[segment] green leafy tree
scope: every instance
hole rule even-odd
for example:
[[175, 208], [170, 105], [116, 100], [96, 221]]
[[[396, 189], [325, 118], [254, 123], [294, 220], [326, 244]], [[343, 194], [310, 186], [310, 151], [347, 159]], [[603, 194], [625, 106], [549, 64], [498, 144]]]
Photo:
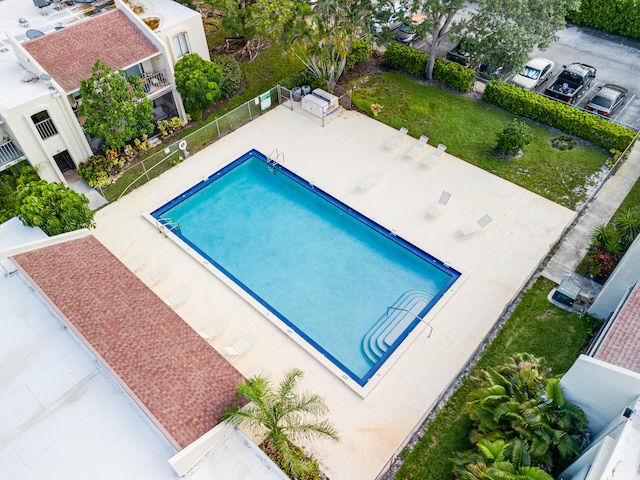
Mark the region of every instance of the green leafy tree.
[[544, 51], [553, 41], [557, 40], [557, 32], [565, 28], [565, 17], [569, 11], [579, 8], [580, 0], [480, 0], [476, 2], [477, 7], [470, 11], [469, 18], [462, 21], [460, 26], [464, 32], [464, 46], [469, 52], [474, 63], [484, 62], [494, 66], [502, 66], [509, 70], [520, 68], [527, 60], [534, 47]]
[[81, 81], [80, 91], [82, 100], [78, 108], [78, 115], [87, 117], [83, 127], [90, 134], [103, 140], [106, 148], [120, 149], [124, 147], [128, 141], [145, 135], [153, 131], [154, 127], [152, 122], [153, 102], [147, 98], [139, 77], [131, 75], [128, 79], [123, 71], [114, 72], [100, 58], [93, 67], [93, 74], [89, 79]]
[[522, 150], [532, 141], [533, 137], [529, 128], [526, 123], [515, 118], [506, 125], [502, 132], [499, 132], [497, 136], [496, 147], [498, 151], [508, 155], [515, 155]]
[[584, 413], [578, 406], [564, 401], [558, 378], [550, 377], [550, 372], [541, 367], [540, 359], [526, 353], [519, 353], [510, 358], [501, 366], [480, 370], [474, 377], [480, 387], [470, 395], [470, 400], [467, 405], [467, 411], [474, 425], [470, 438], [475, 443], [483, 439], [490, 441], [503, 440], [507, 443], [517, 439], [524, 443], [518, 448], [520, 458], [523, 464], [537, 466], [552, 474], [556, 472], [579, 454], [589, 441], [589, 434]]
[[197, 54], [194, 53], [183, 56], [175, 65], [175, 77], [177, 89], [183, 99], [185, 108], [194, 120], [201, 118], [203, 110], [211, 105], [216, 101], [221, 98], [222, 93], [219, 84], [222, 79], [222, 70], [218, 64], [203, 59]]
[[88, 206], [89, 201], [86, 196], [69, 189], [57, 183], [48, 183], [42, 179], [18, 187], [18, 195], [20, 203], [19, 216], [25, 226], [33, 226], [40, 227], [47, 235], [51, 236], [84, 228], [91, 228], [95, 226], [93, 221], [94, 213]]
[[324, 401], [319, 395], [295, 392], [298, 381], [304, 374], [299, 370], [294, 369], [285, 374], [277, 389], [273, 387], [269, 379], [264, 376], [255, 376], [241, 383], [238, 387], [237, 395], [239, 400], [249, 400], [251, 403], [244, 407], [234, 406], [222, 415], [221, 420], [237, 425], [245, 425], [262, 438], [261, 448], [266, 452], [283, 468], [286, 473], [296, 477], [307, 478], [317, 469], [317, 464], [305, 456], [304, 451], [294, 443], [300, 439], [310, 439], [316, 437], [338, 441], [339, 437], [333, 426], [326, 420], [318, 420], [329, 411]]
[[39, 176], [35, 168], [25, 162], [21, 162], [0, 173], [0, 224], [18, 215], [20, 205], [17, 191], [19, 187], [30, 182], [40, 180]]

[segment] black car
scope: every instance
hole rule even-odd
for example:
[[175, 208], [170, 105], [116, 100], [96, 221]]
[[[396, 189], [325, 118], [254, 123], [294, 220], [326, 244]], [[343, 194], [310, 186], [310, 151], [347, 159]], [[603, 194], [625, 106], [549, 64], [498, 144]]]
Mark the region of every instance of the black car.
[[471, 63], [469, 57], [469, 53], [463, 50], [460, 43], [459, 43], [449, 51], [446, 56], [446, 59], [464, 66], [471, 68]]
[[626, 101], [628, 94], [628, 90], [620, 86], [612, 84], [606, 84], [598, 88], [598, 90], [585, 106], [584, 108], [589, 111], [605, 116], [609, 116]]

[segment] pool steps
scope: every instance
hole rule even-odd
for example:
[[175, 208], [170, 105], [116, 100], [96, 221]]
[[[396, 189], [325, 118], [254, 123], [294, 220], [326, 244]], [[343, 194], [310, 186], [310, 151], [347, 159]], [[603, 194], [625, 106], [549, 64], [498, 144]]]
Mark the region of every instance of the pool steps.
[[434, 296], [423, 291], [411, 290], [401, 295], [398, 299], [380, 318], [364, 337], [362, 345], [364, 353], [371, 362], [375, 363], [381, 358], [391, 345], [393, 345], [406, 329], [428, 305]]

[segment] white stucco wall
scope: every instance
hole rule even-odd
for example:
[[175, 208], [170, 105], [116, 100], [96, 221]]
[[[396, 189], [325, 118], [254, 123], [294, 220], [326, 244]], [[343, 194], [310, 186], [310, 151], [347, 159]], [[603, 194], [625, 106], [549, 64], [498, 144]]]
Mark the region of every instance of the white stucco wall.
[[587, 356], [581, 355], [561, 380], [561, 384], [566, 400], [580, 406], [586, 414], [593, 438], [617, 416], [622, 414], [626, 406], [633, 405], [636, 397], [640, 394], [640, 374], [633, 372]]

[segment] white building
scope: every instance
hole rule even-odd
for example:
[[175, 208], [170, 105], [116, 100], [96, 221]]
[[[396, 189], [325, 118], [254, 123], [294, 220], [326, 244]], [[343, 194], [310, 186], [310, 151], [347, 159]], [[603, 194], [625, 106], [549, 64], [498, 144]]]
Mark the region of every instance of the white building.
[[125, 3], [120, 0], [76, 3], [47, 0], [3, 0], [0, 24], [4, 34], [0, 38], [0, 171], [25, 158], [36, 168], [43, 179], [67, 184], [63, 173], [74, 170], [100, 146], [100, 140], [86, 135], [76, 115], [81, 80], [91, 77], [93, 64], [100, 58], [113, 70], [123, 70], [127, 76], [136, 75], [141, 77], [149, 98], [153, 100], [155, 121], [174, 116], [185, 118], [184, 106], [174, 86], [173, 67], [180, 58], [189, 53], [196, 53], [206, 60], [210, 58], [200, 14], [170, 0], [135, 0]]

